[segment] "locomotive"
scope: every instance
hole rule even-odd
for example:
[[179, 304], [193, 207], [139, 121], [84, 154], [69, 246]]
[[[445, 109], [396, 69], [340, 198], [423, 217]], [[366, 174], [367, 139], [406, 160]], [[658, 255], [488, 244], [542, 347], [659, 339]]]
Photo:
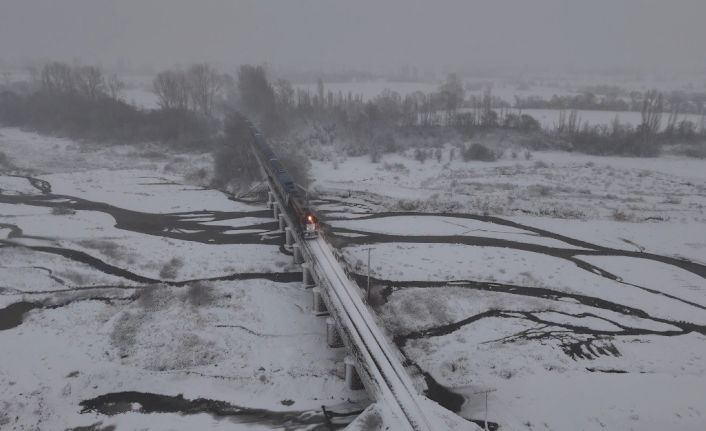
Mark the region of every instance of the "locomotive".
[[302, 194], [300, 188], [278, 159], [276, 155], [267, 143], [262, 134], [255, 126], [251, 124], [250, 128], [253, 149], [271, 183], [275, 186], [276, 191], [283, 200], [287, 210], [300, 234], [307, 239], [318, 237], [318, 218], [314, 212], [308, 205], [308, 196]]

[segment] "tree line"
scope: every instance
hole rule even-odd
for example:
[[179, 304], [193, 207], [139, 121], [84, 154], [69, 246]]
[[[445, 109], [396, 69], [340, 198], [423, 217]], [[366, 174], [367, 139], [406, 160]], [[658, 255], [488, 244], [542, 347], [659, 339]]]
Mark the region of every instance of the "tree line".
[[[207, 115], [200, 115], [189, 109], [174, 108], [166, 106], [158, 110], [144, 110], [125, 102], [121, 96], [126, 84], [114, 74], [107, 74], [98, 66], [50, 62], [38, 69], [31, 69], [29, 83], [10, 84], [0, 85], [0, 123], [4, 125], [24, 127], [51, 134], [57, 134], [79, 139], [89, 139], [101, 142], [167, 142], [194, 148], [210, 144], [215, 132]], [[202, 99], [194, 99], [197, 107], [205, 106]]]
[[[451, 131], [463, 139], [471, 138], [476, 132], [503, 129], [523, 134], [536, 134], [545, 147], [554, 147], [596, 154], [651, 156], [658, 154], [661, 145], [675, 141], [697, 144], [706, 141], [706, 124], [696, 124], [688, 120], [680, 120], [677, 111], [668, 112], [664, 123], [665, 112], [676, 105], [673, 99], [653, 90], [642, 93], [635, 100], [637, 110], [641, 112], [642, 122], [636, 127], [621, 123], [617, 119], [608, 125], [592, 125], [581, 121], [576, 109], [560, 111], [559, 120], [553, 130], [543, 130], [536, 119], [494, 96], [489, 86], [481, 95], [466, 96], [462, 82], [456, 75], [450, 74], [434, 93], [417, 92], [403, 96], [391, 90], [385, 90], [377, 96], [367, 101], [350, 93], [326, 91], [324, 84], [319, 80], [314, 91], [299, 88], [295, 90], [289, 82], [280, 79], [271, 84], [263, 67], [243, 66], [238, 77], [238, 85], [244, 110], [258, 119], [269, 136], [292, 136], [292, 130], [303, 123], [314, 129], [307, 139], [326, 145], [342, 138], [350, 144], [343, 149], [350, 155], [369, 154], [372, 161], [378, 161], [383, 153], [399, 150], [399, 137], [424, 136], [427, 142], [436, 142]], [[580, 107], [596, 106], [597, 100], [590, 96], [581, 100]]]
[[[655, 90], [649, 90], [645, 92], [633, 91], [624, 94], [616, 90], [603, 95], [599, 95], [591, 91], [587, 91], [574, 95], [555, 95], [547, 99], [540, 96], [529, 96], [524, 98], [515, 96], [514, 108], [519, 109], [587, 110], [614, 111], [625, 112], [629, 111], [636, 112], [641, 112], [645, 98], [649, 96], [649, 92]], [[689, 93], [681, 91], [675, 91], [662, 95], [662, 109], [668, 113], [701, 115], [706, 113], [706, 93]]]

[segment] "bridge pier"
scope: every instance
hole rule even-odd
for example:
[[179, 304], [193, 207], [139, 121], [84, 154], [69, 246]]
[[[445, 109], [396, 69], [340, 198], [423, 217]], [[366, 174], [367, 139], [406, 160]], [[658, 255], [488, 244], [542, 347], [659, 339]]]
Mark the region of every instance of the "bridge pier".
[[292, 229], [289, 227], [285, 227], [284, 232], [285, 230], [285, 246], [289, 248], [293, 245], [294, 241]]
[[296, 264], [300, 264], [304, 262], [303, 255], [302, 256], [301, 246], [297, 243], [295, 242], [292, 246], [293, 257], [295, 265]]
[[354, 359], [350, 356], [346, 356], [344, 360], [345, 368], [345, 380], [347, 388], [351, 390], [359, 390], [364, 388], [362, 381], [355, 367], [355, 363]]
[[310, 288], [316, 285], [313, 278], [313, 274], [311, 264], [305, 261], [302, 265], [302, 278], [303, 283], [302, 283], [305, 288]]
[[330, 317], [326, 319], [327, 331], [327, 343], [330, 348], [338, 348], [343, 346], [343, 342], [337, 325], [334, 319]]
[[272, 206], [273, 212], [273, 218], [277, 220], [279, 219], [280, 211], [279, 206], [277, 202], [273, 202]]
[[312, 297], [313, 301], [312, 306], [312, 312], [316, 315], [327, 315], [328, 311], [322, 297], [321, 292], [321, 288], [317, 286], [312, 288]]

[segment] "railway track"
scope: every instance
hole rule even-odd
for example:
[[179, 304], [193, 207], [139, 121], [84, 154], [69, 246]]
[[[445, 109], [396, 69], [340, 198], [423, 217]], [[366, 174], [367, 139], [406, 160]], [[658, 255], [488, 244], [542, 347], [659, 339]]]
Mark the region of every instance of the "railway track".
[[360, 366], [370, 377], [368, 385], [375, 386], [367, 389], [374, 393], [376, 399], [385, 403], [388, 410], [400, 423], [415, 431], [435, 430], [430, 420], [426, 418], [424, 411], [418, 400], [419, 395], [397, 356], [392, 352], [389, 344], [375, 323], [371, 313], [363, 302], [358, 289], [346, 275], [324, 239], [320, 237], [305, 243], [314, 260], [314, 264], [320, 272], [326, 275], [330, 308], [335, 308], [340, 326], [346, 331], [351, 343], [355, 345]]
[[[259, 151], [253, 146], [253, 151], [273, 195], [301, 249], [304, 259], [309, 262], [321, 286], [321, 293], [328, 310], [335, 319], [345, 345], [356, 362], [356, 368], [366, 389], [380, 409], [385, 429], [421, 431], [466, 430], [480, 430], [476, 425], [463, 419], [420, 394], [401, 362], [401, 356], [392, 346], [378, 326], [369, 308], [363, 301], [360, 289], [347, 275], [335, 255], [331, 247], [322, 236], [306, 240], [301, 231], [294, 228], [298, 221], [287, 204], [288, 200], [281, 192], [287, 188], [277, 182], [283, 171], [279, 163], [276, 169], [278, 174], [272, 175], [272, 169], [265, 165], [274, 154], [267, 148], [268, 154], [263, 154], [261, 141]], [[291, 179], [286, 172], [284, 178]]]

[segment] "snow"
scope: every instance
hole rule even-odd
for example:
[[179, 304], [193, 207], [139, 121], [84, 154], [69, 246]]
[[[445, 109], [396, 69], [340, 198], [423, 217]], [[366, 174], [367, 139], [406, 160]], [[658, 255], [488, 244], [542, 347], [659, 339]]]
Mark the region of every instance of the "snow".
[[[150, 173], [143, 170], [122, 169], [118, 171], [105, 169], [98, 169], [75, 173], [64, 173], [41, 176], [52, 184], [52, 192], [115, 205], [125, 209], [155, 213], [165, 213], [203, 211], [255, 211], [253, 206], [225, 199], [223, 193], [219, 191], [190, 186], [179, 183], [182, 179], [175, 175]], [[180, 194], [180, 199], [173, 199], [176, 193]]]
[[[657, 300], [659, 294], [647, 292], [637, 287], [606, 279], [592, 272], [583, 270], [570, 261], [530, 252], [524, 252], [502, 248], [436, 244], [428, 245], [384, 243], [375, 246], [372, 251], [371, 276], [385, 280], [417, 281], [440, 280], [471, 280], [489, 283], [499, 283], [523, 286], [529, 290], [533, 287], [550, 288], [557, 291], [592, 296], [627, 306], [637, 307], [657, 317], [667, 318], [681, 315], [700, 324], [706, 324], [706, 311], [674, 299], [665, 297]], [[706, 307], [706, 282], [680, 270], [664, 268], [661, 278], [651, 279], [644, 287], [694, 301]], [[618, 275], [646, 273], [652, 274], [653, 267], [662, 268], [659, 263], [646, 262], [641, 259], [618, 259], [621, 270]], [[368, 257], [364, 247], [352, 247], [344, 249], [344, 255], [354, 268], [361, 267]], [[683, 287], [684, 279], [690, 280], [695, 285]], [[581, 257], [581, 260], [590, 261], [594, 258]]]
[[[407, 95], [419, 91], [426, 93], [434, 92], [438, 90], [438, 85], [433, 83], [421, 82], [406, 82], [379, 80], [374, 81], [354, 82], [324, 82], [324, 96], [330, 91], [337, 97], [339, 90], [345, 99], [350, 91], [354, 97], [360, 95], [366, 101], [373, 99], [379, 95], [385, 90], [395, 91], [400, 94], [403, 98]], [[310, 83], [308, 84], [297, 84], [293, 87], [309, 93], [313, 96], [317, 94], [317, 83]]]
[[502, 226], [478, 220], [438, 216], [396, 216], [371, 219], [356, 219], [330, 222], [330, 226], [375, 233], [382, 233], [390, 235], [439, 236], [480, 236], [490, 238], [506, 239], [512, 241], [519, 241], [552, 247], [576, 248], [569, 244], [555, 239], [540, 236], [536, 233], [517, 228]]
[[[606, 370], [619, 363], [625, 374], [586, 372], [586, 367], [601, 368], [593, 360], [570, 361], [553, 354], [551, 349], [508, 343], [487, 342], [500, 334], [518, 331], [513, 322], [497, 319], [464, 328], [454, 335], [416, 342], [408, 350], [423, 359], [422, 366], [431, 370], [443, 383], [457, 386], [459, 391], [469, 395], [469, 402], [463, 407], [466, 413], [484, 412], [484, 396], [476, 393], [485, 388], [497, 390], [489, 394], [489, 417], [510, 429], [521, 429], [529, 426], [550, 429], [628, 429], [657, 430], [664, 429], [697, 430], [703, 427], [704, 400], [701, 395], [706, 380], [699, 362], [704, 356], [704, 336], [690, 335], [677, 338], [649, 337], [636, 343], [628, 340], [619, 344], [623, 358], [608, 358], [600, 360]], [[655, 368], [653, 364], [669, 363], [669, 368]], [[679, 355], [665, 354], [675, 348], [681, 349]], [[467, 385], [455, 378], [459, 374], [466, 379]], [[677, 376], [673, 370], [680, 370]]]
[[155, 109], [159, 108], [159, 101], [156, 95], [149, 89], [133, 87], [124, 89], [120, 95], [121, 99], [139, 108], [146, 109]]
[[[158, 279], [163, 268], [173, 259], [188, 263], [178, 269], [177, 279], [184, 280], [222, 276], [240, 272], [265, 272], [278, 270], [288, 265], [290, 259], [280, 253], [277, 247], [269, 245], [249, 244], [207, 244], [127, 231], [115, 227], [116, 220], [110, 215], [94, 211], [78, 211], [74, 214], [59, 216], [53, 215], [47, 208], [14, 205], [24, 216], [6, 220], [0, 215], [0, 222], [10, 222], [22, 229], [23, 233], [34, 238], [16, 240], [15, 243], [36, 246], [56, 246], [85, 252], [108, 263], [149, 278]], [[0, 211], [13, 205], [0, 204]], [[56, 229], [59, 219], [61, 224], [61, 230]], [[40, 238], [52, 238], [47, 241]]]
[[[323, 398], [327, 403], [342, 402], [354, 395], [346, 392], [343, 382], [331, 372], [336, 369], [337, 354], [325, 348], [325, 326], [305, 309], [308, 302], [297, 287], [261, 282], [218, 283], [212, 293], [218, 300], [207, 306], [193, 307], [184, 299], [185, 289], [162, 289], [154, 304], [104, 304], [93, 301], [79, 302], [58, 309], [32, 312], [20, 327], [0, 333], [5, 354], [0, 372], [0, 399], [9, 404], [5, 409], [13, 416], [20, 415], [20, 424], [27, 426], [44, 418], [60, 429], [103, 420], [104, 424], [119, 423], [121, 429], [129, 429], [131, 423], [146, 426], [153, 422], [149, 414], [140, 422], [130, 414], [107, 418], [93, 413], [79, 414], [78, 401], [106, 393], [130, 390], [226, 400], [237, 405], [284, 410], [279, 400], [292, 399], [297, 401], [290, 409], [319, 409]], [[217, 324], [249, 326], [268, 335], [257, 336], [236, 328], [215, 328]], [[265, 317], [274, 312], [283, 317], [274, 321]], [[158, 418], [164, 425], [169, 424], [169, 416]], [[37, 418], [32, 412], [38, 408], [43, 412]], [[295, 330], [290, 326], [293, 321], [299, 322]], [[66, 377], [77, 370], [78, 377]], [[230, 295], [230, 300], [223, 301], [224, 295]]]
[[642, 251], [665, 254], [672, 256], [681, 256], [693, 261], [706, 263], [706, 234], [701, 235], [705, 226], [700, 222], [681, 220], [671, 223], [649, 223], [603, 220], [578, 220], [556, 219], [522, 216], [513, 216], [512, 220], [528, 226], [551, 230], [553, 232], [602, 246], [618, 249], [636, 251]]
[[[610, 111], [588, 110], [576, 110], [578, 119], [581, 125], [588, 124], [593, 126], [610, 125], [617, 118], [621, 124], [626, 124], [635, 127], [642, 123], [641, 113], [632, 111]], [[552, 129], [557, 127], [561, 110], [549, 109], [532, 109], [514, 110], [510, 112], [530, 115], [541, 124], [543, 128]], [[677, 118], [677, 122], [684, 120], [691, 121], [698, 127], [702, 118], [700, 115], [692, 114], [680, 114]], [[663, 129], [667, 126], [666, 115], [661, 124]]]
[[[695, 430], [704, 428], [706, 372], [702, 363], [706, 355], [706, 278], [691, 271], [685, 259], [704, 265], [706, 245], [706, 163], [700, 160], [671, 156], [654, 158], [600, 157], [558, 152], [532, 151], [530, 159], [511, 157], [512, 145], [504, 146], [505, 155], [496, 162], [449, 161], [450, 145], [445, 145], [441, 164], [432, 159], [420, 164], [409, 154], [385, 155], [381, 163], [372, 164], [367, 157], [349, 157], [332, 163], [314, 162], [315, 187], [322, 199], [318, 210], [324, 210], [349, 269], [360, 275], [367, 274], [367, 248], [372, 248], [371, 276], [383, 280], [372, 289], [380, 295], [374, 308], [406, 357], [443, 385], [466, 398], [460, 415], [481, 420], [486, 412], [483, 391], [490, 389], [488, 418], [505, 429], [586, 429]], [[490, 133], [473, 140], [495, 147], [497, 138]], [[659, 261], [636, 253], [644, 252], [678, 260]], [[589, 264], [612, 275], [579, 266]], [[475, 237], [483, 237], [483, 244], [474, 244]]]
[[409, 424], [415, 424], [422, 429], [437, 429], [438, 425], [432, 415], [420, 406], [418, 392], [402, 364], [401, 358], [393, 351], [387, 339], [375, 324], [375, 320], [360, 296], [360, 291], [346, 275], [324, 240], [320, 237], [315, 241], [311, 241], [306, 244], [314, 256], [317, 267], [321, 269], [330, 284], [329, 289], [331, 302], [354, 345], [366, 347], [358, 351], [363, 360], [361, 364], [370, 374], [372, 380], [369, 384], [377, 384], [377, 400], [385, 406], [386, 413], [395, 418], [387, 421], [397, 428]]
[[[297, 282], [281, 283], [266, 280], [267, 274], [299, 270], [276, 244], [221, 244], [190, 241], [188, 235], [170, 237], [158, 228], [137, 229], [116, 225], [114, 214], [139, 214], [165, 224], [173, 217], [207, 229], [239, 230], [269, 220], [246, 215], [251, 211], [266, 211], [265, 205], [235, 202], [221, 192], [186, 185], [180, 176], [140, 156], [137, 148], [106, 149], [11, 129], [0, 129], [0, 147], [19, 168], [17, 172], [50, 181], [53, 194], [65, 195], [64, 205], [69, 208], [82, 198], [86, 209], [56, 212], [45, 205], [47, 199], [25, 179], [0, 175], [2, 195], [13, 198], [0, 204], [0, 222], [9, 225], [0, 229], [0, 309], [23, 300], [39, 306], [25, 313], [20, 324], [0, 331], [0, 428], [35, 429], [65, 429], [95, 424], [118, 429], [269, 429], [268, 417], [224, 418], [202, 413], [189, 414], [128, 412], [112, 416], [82, 411], [79, 402], [115, 392], [134, 391], [195, 399], [203, 398], [272, 412], [272, 421], [283, 411], [320, 413], [322, 405], [345, 411], [359, 409], [368, 403], [365, 392], [347, 390], [338, 370], [346, 352], [327, 348], [325, 322], [311, 313], [311, 292]], [[194, 280], [181, 285], [135, 281], [107, 273], [87, 262], [29, 248], [38, 246], [65, 251], [77, 250], [126, 272], [164, 282]], [[211, 281], [205, 279], [248, 272], [263, 274], [247, 280]], [[204, 161], [200, 155], [185, 155], [195, 166]], [[44, 156], [57, 151], [56, 159]], [[215, 238], [222, 239], [227, 233], [219, 232]], [[23, 232], [9, 236], [17, 227]]]

